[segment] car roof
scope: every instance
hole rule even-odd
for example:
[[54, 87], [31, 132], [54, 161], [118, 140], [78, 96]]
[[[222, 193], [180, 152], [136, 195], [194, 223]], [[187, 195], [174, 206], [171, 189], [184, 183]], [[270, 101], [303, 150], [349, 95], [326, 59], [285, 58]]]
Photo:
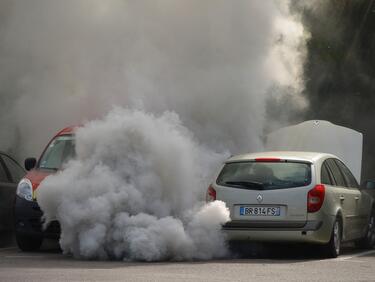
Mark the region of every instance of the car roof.
[[63, 129], [56, 134], [56, 136], [64, 135], [69, 134], [73, 134], [78, 127], [81, 127], [81, 125], [76, 125], [74, 126], [69, 126]]
[[242, 161], [253, 160], [259, 158], [277, 158], [285, 160], [289, 160], [309, 162], [314, 163], [320, 159], [331, 158], [338, 158], [334, 155], [325, 153], [315, 152], [292, 151], [272, 151], [268, 152], [262, 152], [246, 154], [234, 156], [228, 159], [226, 162], [231, 162]]
[[0, 155], [4, 155], [8, 157], [17, 162], [18, 165], [18, 163], [15, 159], [14, 157], [13, 157], [8, 153], [4, 151], [1, 151], [0, 149]]

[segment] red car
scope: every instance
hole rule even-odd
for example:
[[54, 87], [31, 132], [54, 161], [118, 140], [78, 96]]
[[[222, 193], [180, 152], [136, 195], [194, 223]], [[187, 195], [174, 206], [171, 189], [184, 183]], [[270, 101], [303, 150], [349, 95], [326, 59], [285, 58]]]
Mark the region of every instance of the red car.
[[37, 202], [35, 195], [35, 191], [43, 179], [49, 175], [54, 173], [60, 169], [65, 162], [74, 156], [75, 150], [74, 131], [76, 127], [67, 127], [59, 132], [48, 144], [39, 159], [29, 158], [25, 159], [25, 167], [28, 172], [20, 181], [17, 188], [15, 204], [15, 230], [17, 245], [23, 251], [31, 251], [38, 250], [42, 244], [43, 238], [59, 238], [60, 234], [60, 224], [56, 221], [51, 222], [45, 231], [42, 228], [42, 212]]

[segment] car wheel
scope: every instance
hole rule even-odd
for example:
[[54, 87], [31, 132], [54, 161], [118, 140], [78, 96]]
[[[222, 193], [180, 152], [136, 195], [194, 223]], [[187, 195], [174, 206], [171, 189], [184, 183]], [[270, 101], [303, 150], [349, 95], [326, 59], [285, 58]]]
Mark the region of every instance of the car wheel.
[[335, 221], [336, 222], [334, 222], [330, 240], [327, 245], [325, 245], [326, 256], [329, 258], [336, 258], [340, 253], [341, 249], [342, 231], [341, 222], [337, 217]]
[[26, 252], [29, 251], [35, 251], [39, 250], [43, 240], [43, 238], [39, 236], [31, 236], [23, 235], [16, 233], [16, 241], [18, 246], [21, 250]]
[[375, 210], [373, 210], [370, 216], [367, 226], [366, 233], [365, 237], [355, 243], [358, 248], [371, 249], [374, 247], [375, 243]]

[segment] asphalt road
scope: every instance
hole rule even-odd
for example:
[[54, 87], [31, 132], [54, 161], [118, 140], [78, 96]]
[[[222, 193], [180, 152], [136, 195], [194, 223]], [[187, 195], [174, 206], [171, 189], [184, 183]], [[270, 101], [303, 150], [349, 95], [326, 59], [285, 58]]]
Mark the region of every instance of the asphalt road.
[[252, 246], [242, 254], [242, 258], [196, 262], [161, 262], [157, 263], [106, 261], [87, 261], [77, 260], [60, 252], [55, 242], [47, 242], [40, 252], [30, 253], [22, 253], [15, 247], [0, 248], [0, 281], [134, 281], [266, 281], [375, 281], [375, 250], [367, 251], [359, 251], [350, 246], [345, 247], [343, 255], [336, 259], [322, 259], [317, 248], [305, 248], [298, 246], [275, 246], [263, 248]]

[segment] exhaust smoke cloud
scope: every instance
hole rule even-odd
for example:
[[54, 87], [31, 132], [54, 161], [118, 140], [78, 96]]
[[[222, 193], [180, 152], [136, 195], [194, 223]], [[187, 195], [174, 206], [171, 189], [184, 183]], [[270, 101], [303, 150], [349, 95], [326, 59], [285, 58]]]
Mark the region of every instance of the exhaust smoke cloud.
[[[77, 132], [77, 159], [68, 163], [65, 170], [46, 179], [38, 189], [38, 199], [48, 221], [57, 218], [62, 224], [61, 244], [64, 251], [78, 257], [152, 260], [171, 259], [205, 259], [224, 256], [226, 252], [220, 226], [228, 220], [228, 212], [223, 203], [217, 202], [206, 205], [201, 202], [214, 170], [229, 154], [262, 150], [262, 133], [267, 122], [266, 103], [271, 100], [278, 103], [287, 92], [296, 108], [306, 107], [306, 102], [298, 95], [303, 88], [301, 76], [305, 50], [306, 35], [300, 21], [289, 13], [289, 1], [184, 1], [166, 0], [146, 1], [102, 0], [58, 1], [37, 0], [33, 1], [1, 1], [0, 6], [0, 99], [0, 128], [8, 137], [0, 139], [0, 146], [20, 158], [39, 154], [49, 138], [60, 128], [73, 124], [87, 124]], [[276, 118], [271, 124], [275, 128], [283, 120]]]
[[160, 116], [156, 116], [138, 111], [115, 109], [103, 120], [93, 121], [77, 131], [76, 137], [77, 159], [68, 163], [64, 171], [46, 179], [37, 190], [38, 201], [44, 212], [47, 221], [57, 218], [62, 226], [61, 244], [62, 250], [73, 254], [77, 257], [107, 259], [107, 258], [148, 260], [175, 259], [205, 259], [226, 256], [226, 248], [220, 226], [229, 220], [229, 213], [223, 202], [217, 201], [207, 205], [202, 204], [202, 187], [207, 186], [212, 170], [225, 156], [213, 152], [197, 143], [190, 132], [182, 126], [176, 114], [167, 112]]

